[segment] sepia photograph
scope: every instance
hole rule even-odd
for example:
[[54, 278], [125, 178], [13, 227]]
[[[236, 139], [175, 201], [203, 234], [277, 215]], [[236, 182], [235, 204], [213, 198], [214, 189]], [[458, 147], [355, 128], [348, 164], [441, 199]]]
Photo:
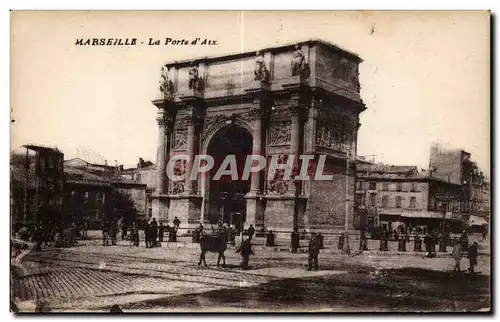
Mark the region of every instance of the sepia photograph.
[[45, 11], [11, 10], [10, 19], [10, 311], [16, 313], [168, 313], [321, 312], [344, 313], [492, 312], [491, 212], [491, 11]]

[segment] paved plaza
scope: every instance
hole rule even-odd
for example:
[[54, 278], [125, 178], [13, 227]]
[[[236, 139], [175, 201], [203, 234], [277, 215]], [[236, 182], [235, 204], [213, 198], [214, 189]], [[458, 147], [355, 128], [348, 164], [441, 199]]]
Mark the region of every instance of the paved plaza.
[[[199, 249], [195, 247], [164, 247], [150, 248], [129, 246], [125, 244], [103, 247], [98, 240], [88, 240], [70, 249], [44, 248], [42, 252], [31, 252], [23, 258], [21, 276], [12, 283], [12, 290], [16, 304], [21, 311], [108, 311], [113, 304], [118, 304], [125, 311], [142, 311], [219, 310], [241, 311], [262, 309], [273, 310], [298, 310], [305, 309], [343, 311], [389, 311], [395, 307], [407, 311], [460, 311], [484, 309], [490, 306], [490, 255], [480, 255], [476, 276], [452, 273], [454, 262], [449, 256], [427, 259], [419, 255], [402, 256], [390, 252], [385, 255], [372, 252], [350, 255], [337, 254], [326, 251], [320, 254], [320, 271], [307, 271], [307, 253], [292, 254], [288, 251], [271, 251], [262, 247], [251, 259], [249, 270], [243, 271], [238, 268], [240, 259], [233, 249], [226, 250], [226, 267], [216, 268], [217, 254], [207, 253], [207, 268], [198, 268]], [[468, 260], [464, 257], [461, 264], [463, 269], [468, 268]]]

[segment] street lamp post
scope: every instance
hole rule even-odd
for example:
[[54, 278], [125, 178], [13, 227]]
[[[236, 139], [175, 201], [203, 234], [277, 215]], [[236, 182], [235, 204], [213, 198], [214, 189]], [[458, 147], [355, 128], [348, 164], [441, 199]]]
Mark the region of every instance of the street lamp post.
[[346, 161], [345, 184], [345, 225], [344, 238], [342, 252], [345, 254], [350, 254], [349, 237], [348, 231], [349, 229], [348, 219], [349, 213], [349, 200], [350, 202], [349, 195], [349, 168], [350, 164], [351, 152], [350, 145], [347, 145], [346, 154]]

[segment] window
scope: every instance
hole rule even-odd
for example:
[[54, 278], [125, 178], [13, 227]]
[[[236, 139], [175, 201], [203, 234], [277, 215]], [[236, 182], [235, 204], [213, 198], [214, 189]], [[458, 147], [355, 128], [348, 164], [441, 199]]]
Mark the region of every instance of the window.
[[386, 195], [382, 197], [382, 207], [387, 208], [389, 205], [389, 197]]
[[397, 183], [396, 190], [400, 192], [401, 190], [402, 192], [403, 184], [402, 183]]
[[376, 205], [376, 194], [372, 193], [371, 193], [369, 197], [369, 205], [373, 207], [377, 206]]
[[401, 208], [402, 198], [401, 196], [396, 196], [395, 203], [396, 208]]
[[382, 184], [382, 190], [385, 191], [389, 191], [389, 183], [385, 182], [383, 183]]
[[376, 182], [370, 182], [369, 185], [369, 189], [372, 190], [376, 190]]
[[410, 203], [409, 207], [412, 208], [416, 208], [416, 197], [410, 197]]
[[411, 183], [411, 190], [409, 191], [416, 192], [417, 190], [417, 183]]

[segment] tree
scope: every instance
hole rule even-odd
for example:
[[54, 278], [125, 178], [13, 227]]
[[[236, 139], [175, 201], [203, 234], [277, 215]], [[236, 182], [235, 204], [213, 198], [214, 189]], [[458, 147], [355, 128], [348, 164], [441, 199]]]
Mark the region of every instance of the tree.
[[107, 197], [106, 204], [106, 209], [104, 217], [104, 220], [111, 220], [109, 221], [122, 220], [129, 226], [136, 220], [137, 212], [134, 202], [129, 195], [117, 189], [113, 189], [111, 195]]

